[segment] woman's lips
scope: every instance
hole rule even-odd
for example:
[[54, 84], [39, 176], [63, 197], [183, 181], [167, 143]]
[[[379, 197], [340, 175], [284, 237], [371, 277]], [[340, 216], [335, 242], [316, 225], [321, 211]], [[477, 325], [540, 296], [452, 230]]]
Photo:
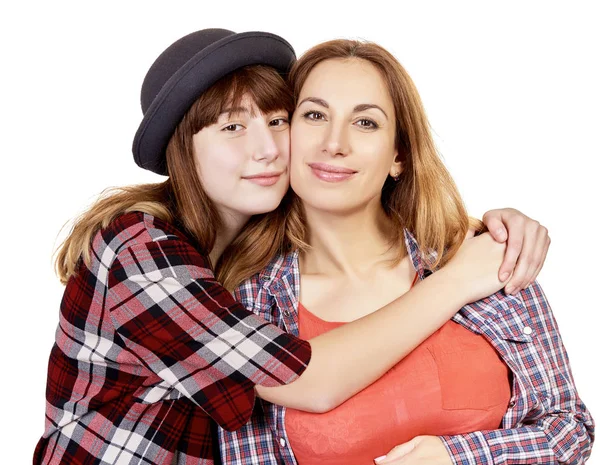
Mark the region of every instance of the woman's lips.
[[243, 179], [247, 180], [253, 183], [263, 186], [269, 186], [273, 185], [277, 183], [281, 176], [282, 172], [274, 172], [270, 173], [262, 173], [254, 175], [248, 176], [243, 177]]
[[321, 163], [309, 163], [308, 165], [311, 169], [314, 175], [318, 178], [324, 181], [329, 182], [339, 182], [344, 181], [352, 177], [356, 172], [356, 171], [346, 168], [338, 166]]

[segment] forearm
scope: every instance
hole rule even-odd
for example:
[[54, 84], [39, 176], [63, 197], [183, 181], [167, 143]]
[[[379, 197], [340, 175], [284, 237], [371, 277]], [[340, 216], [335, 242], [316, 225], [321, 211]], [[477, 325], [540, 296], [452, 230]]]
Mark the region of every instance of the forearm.
[[455, 465], [512, 465], [529, 463], [541, 465], [560, 464], [582, 464], [586, 461], [590, 454], [593, 437], [593, 424], [590, 418], [579, 418], [574, 415], [564, 414], [548, 416], [533, 425], [517, 428], [474, 432], [462, 435], [446, 436], [441, 437]]
[[311, 412], [324, 412], [336, 407], [379, 378], [446, 322], [466, 303], [452, 279], [441, 270], [418, 284], [412, 290], [376, 312], [310, 340], [312, 351], [312, 358], [305, 372], [293, 383], [272, 388], [256, 387], [258, 395], [273, 403]]

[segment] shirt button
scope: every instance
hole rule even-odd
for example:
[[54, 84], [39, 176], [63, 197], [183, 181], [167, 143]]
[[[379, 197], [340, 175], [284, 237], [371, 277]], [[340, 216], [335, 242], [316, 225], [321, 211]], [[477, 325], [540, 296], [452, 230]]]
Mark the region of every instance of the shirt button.
[[525, 326], [523, 329], [523, 333], [527, 335], [531, 335], [533, 331], [531, 327], [529, 326]]
[[281, 447], [285, 447], [286, 446], [286, 442], [284, 438], [280, 438], [279, 441], [279, 443]]
[[290, 313], [288, 309], [286, 307], [283, 311], [283, 313], [284, 315], [289, 317], [290, 315]]
[[507, 406], [511, 408], [515, 406], [515, 401], [512, 401], [508, 404], [509, 405]]

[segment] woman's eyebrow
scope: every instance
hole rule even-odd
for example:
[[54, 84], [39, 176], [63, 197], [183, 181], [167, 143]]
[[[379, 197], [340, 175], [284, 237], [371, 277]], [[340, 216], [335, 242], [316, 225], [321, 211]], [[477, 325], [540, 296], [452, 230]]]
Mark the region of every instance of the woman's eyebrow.
[[375, 104], [360, 104], [356, 106], [355, 106], [353, 110], [354, 113], [359, 112], [371, 109], [376, 109], [382, 112], [386, 118], [388, 120], [388, 116], [384, 110], [379, 106]]
[[[371, 109], [376, 109], [382, 112], [387, 119], [389, 119], [387, 113], [379, 106], [375, 104], [359, 104], [354, 107], [353, 111], [354, 113], [363, 111]], [[299, 106], [306, 102], [311, 102], [321, 106], [325, 108], [329, 108], [329, 104], [324, 100], [320, 98], [312, 97], [307, 97], [300, 102], [297, 106]]]
[[311, 102], [317, 104], [326, 108], [330, 108], [329, 107], [328, 103], [324, 100], [319, 98], [313, 97], [308, 97], [304, 99], [297, 105], [299, 106], [303, 104], [305, 102]]

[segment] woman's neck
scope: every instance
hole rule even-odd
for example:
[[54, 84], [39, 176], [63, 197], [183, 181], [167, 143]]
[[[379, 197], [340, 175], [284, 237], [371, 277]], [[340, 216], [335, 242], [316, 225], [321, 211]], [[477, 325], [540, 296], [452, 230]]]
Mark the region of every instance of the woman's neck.
[[351, 276], [359, 277], [372, 271], [375, 266], [392, 262], [397, 256], [398, 250], [397, 246], [392, 246], [389, 239], [392, 235], [393, 224], [385, 214], [379, 203], [373, 203], [364, 209], [355, 212], [338, 215], [305, 207], [309, 235], [308, 242], [311, 248], [304, 253], [301, 258], [301, 268], [303, 274], [322, 274], [329, 275], [342, 273]]

